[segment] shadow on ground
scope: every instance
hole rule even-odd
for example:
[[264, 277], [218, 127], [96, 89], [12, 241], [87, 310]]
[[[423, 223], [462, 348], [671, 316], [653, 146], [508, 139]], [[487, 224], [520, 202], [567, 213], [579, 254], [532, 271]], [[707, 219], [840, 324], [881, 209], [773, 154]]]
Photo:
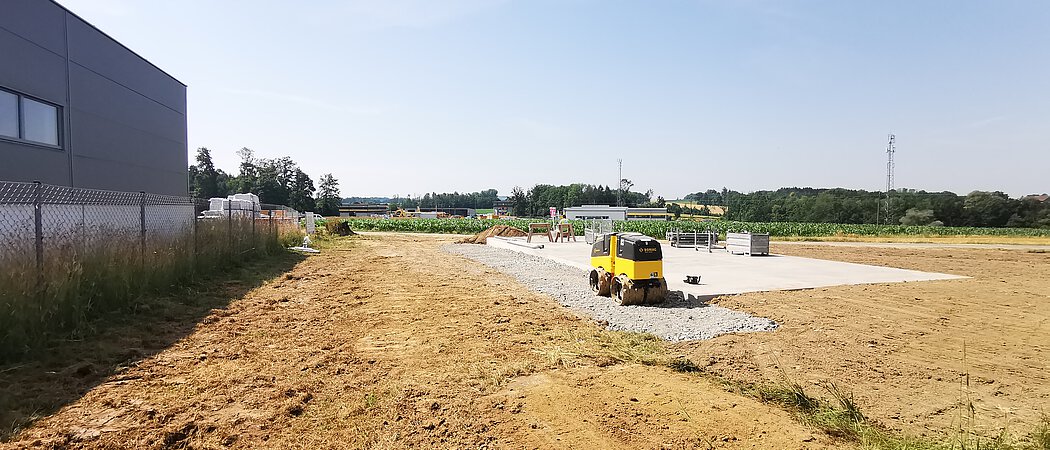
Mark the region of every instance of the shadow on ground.
[[268, 280], [288, 271], [306, 257], [298, 254], [284, 253], [276, 256], [246, 263], [218, 273], [208, 275], [189, 285], [180, 287], [169, 293], [153, 294], [136, 311], [107, 314], [94, 321], [90, 332], [80, 340], [57, 341], [40, 351], [16, 361], [0, 365], [0, 442], [5, 442], [35, 420], [50, 415], [64, 406], [75, 401], [91, 389], [143, 359], [160, 352], [194, 331], [197, 324], [215, 309], [222, 308]]
[[666, 301], [650, 306], [660, 308], [683, 308], [687, 309], [708, 307], [710, 302], [721, 295], [697, 295], [685, 293], [680, 290], [673, 290], [668, 293]]

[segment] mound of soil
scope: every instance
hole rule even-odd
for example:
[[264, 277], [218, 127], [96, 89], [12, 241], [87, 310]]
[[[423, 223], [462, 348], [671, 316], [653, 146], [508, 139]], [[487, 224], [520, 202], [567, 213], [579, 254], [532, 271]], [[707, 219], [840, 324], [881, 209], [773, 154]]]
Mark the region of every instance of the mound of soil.
[[466, 244], [486, 244], [488, 237], [496, 236], [511, 237], [516, 237], [527, 236], [527, 233], [517, 228], [505, 225], [496, 225], [477, 234], [477, 235], [457, 241], [457, 243]]
[[329, 233], [340, 236], [348, 236], [357, 234], [351, 230], [348, 222], [344, 221], [326, 221], [326, 227]]

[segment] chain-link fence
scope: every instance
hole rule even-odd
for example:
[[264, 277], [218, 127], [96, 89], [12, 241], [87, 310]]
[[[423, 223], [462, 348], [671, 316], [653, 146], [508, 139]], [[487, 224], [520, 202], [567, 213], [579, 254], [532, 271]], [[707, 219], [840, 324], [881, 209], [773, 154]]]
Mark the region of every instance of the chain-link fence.
[[230, 263], [266, 255], [281, 249], [299, 235], [299, 213], [284, 206], [260, 204], [253, 200], [212, 201], [185, 197], [76, 188], [35, 183], [0, 182], [0, 356], [21, 351], [50, 332], [76, 330], [90, 312], [132, 306], [145, 291], [174, 285], [204, 271]]

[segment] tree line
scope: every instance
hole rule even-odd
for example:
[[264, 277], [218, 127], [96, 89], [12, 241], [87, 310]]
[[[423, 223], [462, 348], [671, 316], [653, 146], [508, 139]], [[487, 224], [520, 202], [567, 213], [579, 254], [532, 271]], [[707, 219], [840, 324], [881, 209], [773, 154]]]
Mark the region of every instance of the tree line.
[[[631, 207], [664, 207], [666, 203], [662, 197], [653, 198], [652, 189], [645, 193], [630, 191], [634, 184], [625, 178], [621, 183], [622, 192], [605, 185], [575, 184], [557, 186], [544, 184], [535, 185], [527, 191], [519, 187], [513, 188], [511, 195], [506, 200], [511, 202], [511, 214], [523, 217], [539, 217], [547, 215], [550, 207], [561, 209], [588, 204], [615, 206], [619, 203]], [[462, 193], [428, 193], [420, 197], [394, 197], [389, 199], [390, 209], [402, 208], [408, 210], [419, 208], [462, 208], [491, 209], [501, 198], [497, 189], [487, 189], [478, 192]], [[350, 199], [360, 200], [364, 198], [354, 197]]]
[[667, 204], [662, 197], [653, 198], [653, 191], [649, 190], [644, 193], [632, 191], [633, 182], [622, 178], [619, 189], [612, 189], [606, 185], [594, 185], [577, 183], [559, 186], [543, 184], [539, 184], [526, 191], [520, 187], [514, 187], [509, 199], [512, 203], [512, 213], [517, 216], [530, 217], [547, 216], [550, 207], [555, 207], [561, 210], [565, 208], [586, 205], [599, 205], [637, 207], [663, 207]]
[[269, 159], [256, 157], [250, 148], [241, 148], [237, 153], [241, 160], [236, 176], [215, 167], [209, 148], [202, 147], [197, 150], [196, 163], [189, 167], [190, 192], [194, 197], [206, 199], [217, 197], [224, 197], [236, 193], [252, 193], [258, 195], [261, 203], [284, 205], [300, 211], [314, 211], [327, 216], [338, 215], [338, 208], [341, 202], [338, 182], [331, 173], [321, 175], [316, 189], [312, 179], [289, 157], [285, 157]]
[[[857, 224], [870, 223], [991, 227], [1027, 227], [1050, 228], [1050, 201], [1032, 196], [1013, 198], [1002, 192], [975, 191], [963, 196], [950, 192], [927, 192], [922, 190], [898, 189], [889, 193], [838, 188], [830, 189], [792, 187], [747, 193], [726, 189], [701, 191], [687, 195], [684, 199], [699, 203], [697, 208], [673, 204], [667, 210], [677, 215], [682, 213], [707, 215], [711, 212], [704, 205], [723, 206], [725, 220], [761, 222], [803, 222]], [[203, 147], [197, 150], [196, 164], [189, 166], [191, 192], [197, 198], [224, 197], [233, 193], [255, 192], [263, 203], [283, 204], [301, 211], [314, 211], [327, 216], [337, 215], [341, 201], [338, 182], [330, 173], [322, 175], [316, 189], [312, 179], [289, 157], [269, 159], [257, 158], [252, 150], [243, 148], [237, 152], [241, 159], [236, 176], [215, 167], [209, 149]], [[561, 209], [589, 204], [636, 207], [666, 207], [668, 202], [651, 191], [635, 192], [631, 180], [622, 179], [616, 190], [608, 186], [577, 183], [566, 185], [538, 184], [527, 190], [514, 186], [509, 197], [513, 215], [524, 217], [545, 217], [550, 207]], [[486, 189], [478, 192], [428, 193], [421, 197], [394, 197], [389, 201], [391, 209], [440, 208], [465, 208], [490, 209], [500, 198], [496, 189]]]
[[725, 208], [725, 219], [742, 221], [842, 223], [851, 224], [871, 223], [991, 227], [1027, 227], [1050, 228], [1050, 202], [1031, 196], [1013, 198], [1002, 192], [974, 191], [964, 196], [949, 192], [927, 192], [922, 190], [898, 189], [889, 193], [843, 189], [783, 188], [773, 191], [759, 191], [746, 194], [724, 188], [720, 190], [711, 189], [687, 195], [685, 199], [708, 205], [719, 205]]
[[494, 202], [499, 200], [498, 191], [494, 189], [487, 189], [478, 192], [464, 193], [455, 192], [451, 193], [428, 193], [421, 197], [403, 197], [396, 196], [388, 201], [392, 210], [398, 208], [409, 210], [418, 208], [459, 208], [492, 209]]

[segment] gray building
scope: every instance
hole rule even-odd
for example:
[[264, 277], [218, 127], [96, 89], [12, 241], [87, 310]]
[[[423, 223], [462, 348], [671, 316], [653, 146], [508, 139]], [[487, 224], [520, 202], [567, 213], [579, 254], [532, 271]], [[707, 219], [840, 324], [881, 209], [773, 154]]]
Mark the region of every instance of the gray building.
[[4, 0], [0, 12], [0, 181], [34, 181], [67, 186], [176, 195], [187, 195], [186, 86], [179, 81], [55, 2], [48, 0]]
[[585, 205], [577, 207], [569, 207], [564, 209], [565, 216], [569, 219], [600, 219], [623, 220], [670, 220], [673, 216], [667, 212], [666, 208], [640, 208], [614, 207], [606, 205]]

